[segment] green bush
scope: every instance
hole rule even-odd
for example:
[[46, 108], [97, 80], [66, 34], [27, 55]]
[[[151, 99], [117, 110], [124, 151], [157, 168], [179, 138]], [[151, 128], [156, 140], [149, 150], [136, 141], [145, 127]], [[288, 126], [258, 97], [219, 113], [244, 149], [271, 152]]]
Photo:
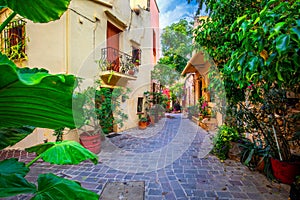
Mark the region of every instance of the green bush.
[[124, 113], [122, 109], [121, 108], [121, 99], [125, 100], [129, 98], [128, 97], [127, 94], [131, 91], [128, 89], [124, 89], [120, 87], [117, 87], [112, 90], [109, 88], [100, 88], [102, 89], [96, 91], [96, 95], [95, 99], [96, 103], [96, 109], [95, 111], [99, 120], [100, 124], [101, 127], [104, 133], [107, 134], [113, 131], [113, 126], [116, 125], [121, 129], [124, 125], [124, 121], [128, 119], [128, 115]]
[[213, 139], [213, 143], [214, 147], [213, 148], [212, 153], [218, 157], [219, 159], [224, 160], [228, 157], [228, 153], [230, 148], [231, 148], [230, 142], [233, 141], [237, 141], [240, 137], [237, 131], [233, 128], [229, 127], [225, 125], [221, 125], [223, 126], [220, 126], [217, 133]]

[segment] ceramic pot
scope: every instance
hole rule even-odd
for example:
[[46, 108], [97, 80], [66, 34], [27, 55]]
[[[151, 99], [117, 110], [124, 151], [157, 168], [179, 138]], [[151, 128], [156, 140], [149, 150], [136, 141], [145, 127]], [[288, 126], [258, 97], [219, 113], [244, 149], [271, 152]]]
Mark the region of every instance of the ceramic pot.
[[271, 158], [271, 164], [274, 177], [281, 182], [287, 184], [291, 185], [297, 175], [300, 175], [300, 162], [298, 161], [292, 162], [282, 161], [276, 160], [278, 159]]
[[87, 133], [83, 133], [81, 134], [80, 135], [80, 144], [86, 148], [87, 149], [96, 154], [100, 153], [101, 149], [101, 135], [99, 134], [94, 135], [90, 135]]

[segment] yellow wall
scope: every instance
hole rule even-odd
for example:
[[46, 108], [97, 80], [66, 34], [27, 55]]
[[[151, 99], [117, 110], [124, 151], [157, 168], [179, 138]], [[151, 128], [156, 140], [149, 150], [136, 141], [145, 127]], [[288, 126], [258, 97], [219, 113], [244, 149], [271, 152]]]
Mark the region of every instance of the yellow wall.
[[[28, 67], [34, 67], [45, 68], [52, 73], [64, 73], [73, 74], [80, 77], [85, 78], [85, 86], [93, 85], [95, 78], [99, 72], [98, 66], [95, 60], [101, 59], [101, 48], [106, 48], [106, 38], [107, 20], [124, 30], [120, 37], [120, 50], [131, 55], [132, 46], [134, 45], [142, 49], [141, 60], [142, 65], [139, 68], [139, 72], [135, 81], [129, 81], [126, 86], [131, 88], [130, 99], [123, 103], [122, 107], [129, 118], [125, 123], [124, 129], [131, 128], [137, 126], [138, 118], [136, 114], [137, 101], [138, 97], [142, 97], [144, 92], [150, 90], [150, 85], [151, 79], [150, 72], [153, 68], [155, 63], [152, 56], [152, 38], [151, 13], [145, 10], [141, 9], [140, 13], [131, 12], [130, 2], [122, 0], [112, 0], [108, 1], [98, 0], [72, 0], [69, 8], [59, 20], [45, 24], [39, 24], [28, 21], [26, 25], [26, 32], [29, 40], [26, 50], [28, 57]], [[25, 139], [12, 148], [24, 148], [41, 143], [46, 139], [53, 140], [52, 131], [45, 129], [37, 129], [34, 134]], [[125, 23], [127, 27], [122, 27], [104, 12], [108, 10], [120, 21]], [[159, 46], [159, 36], [157, 33], [157, 49]], [[140, 4], [148, 0], [143, 1], [139, 1]], [[158, 15], [158, 12], [153, 14]]]
[[64, 16], [58, 21], [52, 22], [45, 24], [34, 23], [30, 21], [27, 21], [26, 28], [26, 33], [29, 39], [28, 44], [26, 48], [26, 52], [28, 57], [28, 66], [33, 67], [44, 68], [48, 69], [52, 73], [66, 73], [65, 63], [66, 55], [65, 56], [66, 46], [66, 35], [65, 31], [66, 15], [62, 15]]
[[148, 5], [148, 3], [147, 5], [148, 0], [131, 0], [130, 3], [131, 8], [137, 8], [139, 7], [143, 9], [147, 9]]

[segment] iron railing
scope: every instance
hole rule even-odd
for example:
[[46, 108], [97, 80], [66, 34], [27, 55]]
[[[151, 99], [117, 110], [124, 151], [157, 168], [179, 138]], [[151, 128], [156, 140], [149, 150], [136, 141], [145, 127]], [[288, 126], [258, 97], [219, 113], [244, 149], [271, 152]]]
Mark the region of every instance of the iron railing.
[[101, 51], [101, 58], [99, 61], [99, 65], [101, 69], [101, 70], [105, 71], [107, 70], [111, 70], [125, 74], [133, 75], [137, 73], [138, 69], [136, 62], [133, 62], [133, 57], [126, 53], [122, 52], [117, 49], [110, 47], [106, 47], [108, 48], [102, 48]]
[[0, 43], [1, 52], [5, 54], [10, 58], [13, 59], [22, 58], [26, 57], [25, 50], [25, 36], [26, 38], [25, 30], [25, 26], [26, 22], [22, 19], [18, 19], [9, 23], [6, 28], [2, 31], [1, 36], [1, 45]]

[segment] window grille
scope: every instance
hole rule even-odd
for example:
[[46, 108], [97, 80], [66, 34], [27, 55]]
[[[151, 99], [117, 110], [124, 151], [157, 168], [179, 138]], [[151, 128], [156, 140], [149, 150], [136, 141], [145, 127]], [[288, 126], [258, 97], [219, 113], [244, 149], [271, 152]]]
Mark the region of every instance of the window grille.
[[6, 28], [2, 31], [1, 37], [1, 52], [8, 56], [11, 59], [15, 59], [24, 58], [26, 57], [25, 50], [25, 40], [26, 36], [25, 31], [25, 26], [26, 22], [22, 19], [18, 19], [9, 23]]

